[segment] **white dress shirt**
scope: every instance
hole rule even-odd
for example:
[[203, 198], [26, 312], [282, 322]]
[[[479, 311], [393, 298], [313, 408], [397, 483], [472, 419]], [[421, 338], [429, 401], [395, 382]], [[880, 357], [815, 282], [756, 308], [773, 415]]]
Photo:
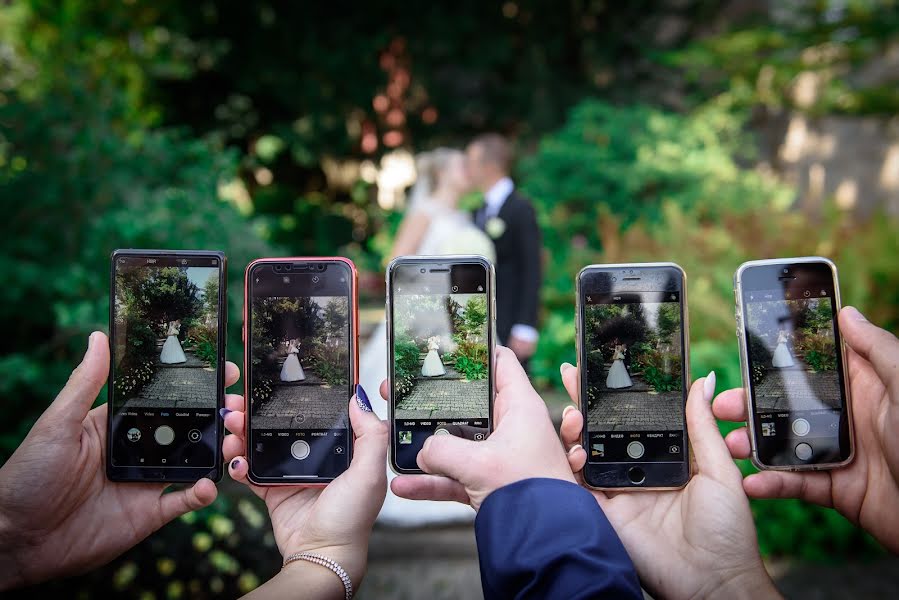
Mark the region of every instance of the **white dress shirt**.
[[[486, 223], [489, 219], [497, 217], [503, 205], [514, 189], [514, 182], [508, 177], [503, 177], [493, 184], [485, 193], [485, 205], [484, 222]], [[539, 332], [533, 327], [523, 324], [514, 324], [511, 330], [510, 335], [526, 342], [536, 343], [539, 338]]]

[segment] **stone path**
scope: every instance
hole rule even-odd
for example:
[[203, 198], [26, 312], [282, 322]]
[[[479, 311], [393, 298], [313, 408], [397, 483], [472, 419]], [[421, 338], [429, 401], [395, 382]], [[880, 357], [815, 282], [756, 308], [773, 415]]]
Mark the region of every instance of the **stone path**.
[[767, 371], [762, 381], [755, 385], [756, 407], [761, 410], [816, 410], [828, 408], [838, 408], [840, 404], [839, 384], [837, 370], [816, 373], [809, 370], [804, 362], [796, 358], [794, 367], [780, 369], [772, 367]]
[[[152, 380], [142, 388], [137, 397], [128, 399], [124, 405], [123, 409], [144, 408], [158, 408], [183, 409], [208, 408], [216, 404], [217, 384], [215, 370], [189, 350], [185, 350], [186, 362], [177, 364], [161, 364], [157, 358], [156, 372]], [[157, 343], [157, 351], [161, 352], [163, 340]]]
[[272, 398], [258, 405], [253, 417], [253, 429], [318, 429], [343, 428], [347, 426], [347, 405], [348, 399], [346, 386], [323, 385], [320, 377], [308, 367], [303, 367], [305, 380], [298, 382], [274, 382]]
[[631, 374], [633, 387], [618, 390], [602, 389], [601, 399], [594, 401], [588, 412], [588, 423], [591, 429], [601, 429], [605, 431], [653, 431], [683, 428], [683, 397], [680, 391], [657, 393], [653, 392], [651, 387], [638, 376]]
[[439, 377], [418, 377], [410, 394], [397, 404], [395, 416], [400, 419], [470, 419], [476, 417], [487, 418], [488, 406], [488, 379], [470, 381], [450, 366], [446, 364], [446, 374]]

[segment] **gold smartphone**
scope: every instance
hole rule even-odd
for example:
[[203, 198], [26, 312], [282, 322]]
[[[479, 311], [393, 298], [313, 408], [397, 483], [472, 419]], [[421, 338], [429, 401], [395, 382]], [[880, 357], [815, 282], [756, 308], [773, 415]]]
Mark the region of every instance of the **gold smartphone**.
[[637, 263], [633, 264], [593, 265], [584, 268], [577, 276], [577, 336], [581, 410], [585, 418], [582, 443], [588, 455], [583, 473], [586, 484], [595, 489], [619, 491], [682, 488], [691, 476], [690, 448], [685, 419], [685, 403], [689, 388], [689, 341], [686, 294], [686, 276], [682, 268], [673, 263]]
[[854, 456], [853, 433], [845, 347], [840, 334], [838, 315], [841, 306], [837, 270], [833, 262], [820, 256], [745, 262], [734, 275], [737, 330], [752, 452], [751, 459], [757, 468], [765, 470], [821, 470], [837, 468], [850, 463]]
[[387, 323], [390, 445], [389, 459], [391, 467], [398, 474], [421, 474], [416, 458], [426, 439], [432, 435], [449, 433], [477, 441], [485, 440], [492, 430], [492, 413], [494, 394], [494, 359], [495, 321], [494, 272], [492, 264], [482, 256], [408, 256], [395, 258], [387, 267]]

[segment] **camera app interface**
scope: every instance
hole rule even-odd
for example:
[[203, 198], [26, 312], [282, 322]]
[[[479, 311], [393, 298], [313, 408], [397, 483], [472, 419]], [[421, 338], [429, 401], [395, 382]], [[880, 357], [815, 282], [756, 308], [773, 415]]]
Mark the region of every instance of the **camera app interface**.
[[116, 466], [161, 467], [214, 467], [218, 442], [216, 425], [219, 389], [219, 302], [221, 271], [218, 257], [117, 257], [115, 265], [113, 356], [113, 430], [112, 463]]
[[486, 269], [479, 265], [457, 265], [441, 269], [426, 264], [398, 267], [394, 276], [392, 296], [394, 429], [398, 438], [394, 440], [397, 465], [405, 469], [417, 469], [416, 457], [425, 440], [439, 429], [471, 440], [484, 440], [489, 433], [489, 319]]
[[249, 329], [251, 345], [250, 370], [250, 387], [252, 418], [251, 443], [254, 475], [268, 478], [335, 478], [348, 467], [350, 450], [348, 402], [351, 395], [350, 326], [349, 311], [350, 271], [341, 265], [328, 265], [323, 271], [288, 272], [285, 265], [261, 264], [251, 273], [252, 299]]
[[586, 356], [588, 459], [590, 463], [677, 462], [685, 461], [684, 438], [683, 340], [680, 292], [628, 292], [589, 294], [584, 296], [585, 352]]
[[745, 326], [755, 415], [756, 440], [764, 462], [776, 465], [801, 464], [805, 462], [837, 462], [842, 461], [840, 439], [841, 428], [849, 426], [843, 420], [843, 398], [840, 381], [841, 359], [834, 329], [835, 312], [831, 289], [827, 287], [814, 289], [748, 291], [744, 293], [746, 304]]

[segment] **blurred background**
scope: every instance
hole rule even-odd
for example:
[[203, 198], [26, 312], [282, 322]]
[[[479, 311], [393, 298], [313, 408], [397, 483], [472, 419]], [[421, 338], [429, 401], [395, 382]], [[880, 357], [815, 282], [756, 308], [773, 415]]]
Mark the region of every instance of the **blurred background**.
[[[574, 359], [574, 275], [584, 264], [665, 259], [679, 262], [689, 273], [693, 375], [716, 369], [722, 388], [741, 384], [733, 316], [732, 274], [741, 261], [754, 258], [819, 254], [833, 258], [840, 269], [844, 302], [859, 306], [871, 320], [895, 332], [899, 325], [899, 4], [894, 0], [658, 1], [538, 0], [432, 2], [415, 8], [385, 1], [310, 3], [107, 0], [0, 0], [0, 273], [4, 288], [0, 366], [0, 460], [6, 460], [81, 358], [89, 331], [108, 328], [108, 258], [118, 247], [223, 249], [229, 257], [229, 312], [240, 315], [242, 270], [252, 257], [286, 255], [346, 255], [362, 269], [364, 333], [381, 317], [383, 266], [415, 174], [413, 154], [439, 145], [462, 146], [476, 133], [496, 130], [515, 140], [517, 185], [535, 202], [544, 239], [541, 341], [531, 372], [555, 415], [564, 405], [557, 365]], [[181, 518], [102, 570], [42, 588], [80, 598], [99, 592], [142, 598], [236, 596], [269, 578], [281, 565], [263, 505], [240, 487], [226, 483], [214, 506]], [[878, 545], [834, 512], [791, 501], [753, 502], [762, 552], [783, 590], [816, 597], [897, 593], [899, 571]], [[370, 571], [359, 597], [476, 597], [480, 592], [473, 537], [468, 527], [407, 531], [379, 528], [372, 543]], [[240, 363], [239, 318], [230, 319], [229, 359]]]

